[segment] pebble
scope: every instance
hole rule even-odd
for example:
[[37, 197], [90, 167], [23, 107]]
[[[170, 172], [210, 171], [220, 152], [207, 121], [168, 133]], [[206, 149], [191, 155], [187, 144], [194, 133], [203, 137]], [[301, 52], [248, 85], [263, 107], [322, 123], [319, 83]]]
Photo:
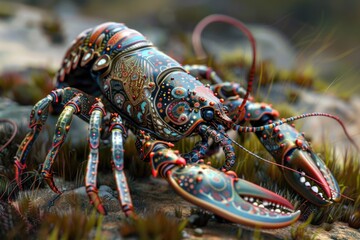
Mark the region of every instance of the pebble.
[[203, 230], [200, 228], [195, 228], [194, 231], [194, 235], [197, 236], [202, 236], [203, 234]]
[[181, 233], [183, 239], [186, 238], [190, 238], [190, 234], [186, 231], [184, 229]]

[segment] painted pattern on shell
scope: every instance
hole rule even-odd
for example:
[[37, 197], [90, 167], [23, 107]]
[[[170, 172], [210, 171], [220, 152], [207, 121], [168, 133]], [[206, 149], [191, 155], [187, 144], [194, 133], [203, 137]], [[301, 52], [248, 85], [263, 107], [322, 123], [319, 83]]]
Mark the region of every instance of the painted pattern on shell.
[[157, 82], [161, 80], [164, 72], [168, 71], [183, 70], [177, 62], [158, 50], [154, 48], [149, 47], [130, 52], [130, 53], [121, 55], [113, 60], [113, 66], [109, 75], [103, 79], [105, 86], [110, 85], [107, 88], [107, 96], [115, 103], [119, 110], [132, 118], [137, 124], [160, 133], [163, 138], [178, 138], [180, 135], [165, 127], [165, 123], [157, 114], [153, 109], [157, 107], [162, 107], [161, 103], [154, 102], [153, 93], [157, 87]]
[[185, 135], [189, 135], [193, 129], [199, 123], [203, 121], [200, 110], [194, 107], [194, 96], [190, 94], [189, 90], [201, 85], [196, 79], [183, 72], [175, 72], [164, 78], [160, 85], [154, 101], [158, 103], [157, 108], [157, 113], [165, 122], [169, 129], [174, 132], [177, 132], [183, 136]]
[[[275, 222], [280, 221], [279, 214], [270, 211], [266, 211], [266, 209], [257, 207], [253, 205], [249, 204], [240, 197], [239, 196], [234, 189], [233, 180], [232, 178], [218, 171], [214, 171], [212, 167], [205, 165], [187, 165], [171, 173], [173, 178], [181, 191], [189, 198], [200, 199], [207, 203], [211, 202], [213, 207], [221, 209], [226, 209], [227, 211], [234, 212], [240, 210], [245, 218], [247, 217], [253, 219], [262, 218], [262, 216], [266, 216], [270, 218]], [[285, 213], [280, 215], [285, 216]]]

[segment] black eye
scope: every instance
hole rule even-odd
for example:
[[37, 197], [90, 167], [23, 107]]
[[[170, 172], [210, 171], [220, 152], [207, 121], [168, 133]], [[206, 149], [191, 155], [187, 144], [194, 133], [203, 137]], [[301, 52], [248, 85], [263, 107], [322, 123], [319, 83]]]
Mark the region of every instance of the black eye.
[[206, 109], [202, 111], [202, 116], [204, 120], [209, 121], [213, 119], [214, 115], [214, 111], [211, 109]]

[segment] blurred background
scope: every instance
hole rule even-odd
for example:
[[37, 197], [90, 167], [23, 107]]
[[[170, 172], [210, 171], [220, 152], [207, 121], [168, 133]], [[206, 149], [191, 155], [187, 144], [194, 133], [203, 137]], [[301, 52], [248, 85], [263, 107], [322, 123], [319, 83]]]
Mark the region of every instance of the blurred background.
[[[39, 61], [51, 65], [56, 65], [63, 54], [50, 55], [52, 51], [65, 49], [76, 35], [83, 30], [105, 21], [114, 21], [123, 22], [130, 26], [143, 32], [158, 46], [167, 50], [175, 46], [172, 51], [176, 52], [176, 42], [172, 43], [171, 39], [183, 34], [188, 36], [200, 20], [209, 14], [220, 13], [235, 17], [253, 27], [262, 27], [265, 33], [259, 33], [259, 37], [266, 38], [266, 33], [264, 29], [273, 31], [268, 37], [269, 47], [276, 46], [276, 42], [270, 40], [281, 41], [284, 39], [271, 39], [280, 35], [290, 44], [291, 48], [286, 50], [295, 52], [290, 63], [297, 61], [305, 61], [312, 64], [317, 72], [326, 72], [326, 77], [336, 79], [339, 70], [344, 74], [349, 74], [358, 70], [360, 59], [359, 49], [360, 33], [357, 29], [360, 18], [360, 2], [356, 0], [337, 1], [333, 0], [306, 1], [295, 1], [277, 0], [265, 4], [260, 0], [243, 1], [233, 0], [214, 1], [200, 0], [160, 0], [148, 1], [134, 0], [130, 1], [118, 0], [13, 0], [11, 1], [0, 1], [1, 33], [0, 56], [7, 55], [5, 63], [15, 58], [14, 51], [24, 50], [22, 59], [16, 58], [19, 63], [32, 57], [26, 55], [26, 50], [34, 52], [35, 58], [45, 52], [49, 52], [50, 57]], [[221, 37], [224, 42], [217, 42], [222, 47], [227, 46], [226, 41], [238, 42], [241, 35], [237, 30], [232, 32], [216, 31], [220, 28], [209, 28], [206, 32], [211, 36]], [[276, 53], [271, 56], [286, 67], [297, 67], [288, 65], [290, 59], [282, 60], [277, 58]], [[53, 46], [46, 44], [50, 40]], [[37, 64], [29, 60], [28, 64]], [[3, 69], [8, 64], [1, 64]], [[227, 28], [222, 25], [220, 29]]]
[[[256, 90], [256, 95], [260, 100], [275, 103], [292, 103], [296, 113], [318, 111], [336, 114], [343, 118], [351, 133], [358, 141], [360, 121], [357, 116], [360, 111], [360, 84], [358, 80], [360, 65], [360, 32], [358, 28], [360, 21], [360, 0], [320, 0], [316, 1], [306, 0], [299, 1], [277, 0], [265, 3], [260, 0], [224, 0], [220, 1], [192, 0], [158, 0], [148, 1], [134, 0], [130, 1], [120, 0], [20, 0], [4, 1], [0, 0], [0, 96], [14, 100], [19, 104], [32, 105], [53, 88], [52, 77], [58, 68], [66, 50], [72, 40], [83, 30], [106, 21], [114, 21], [123, 22], [147, 36], [155, 45], [182, 63], [197, 62], [191, 44], [191, 34], [197, 23], [209, 14], [218, 13], [225, 14], [236, 18], [247, 24], [255, 36], [258, 46], [258, 60], [263, 78], [267, 75], [271, 83], [266, 86], [265, 81], [256, 83], [263, 90]], [[244, 69], [251, 56], [248, 43], [240, 31], [231, 26], [217, 23], [206, 28], [203, 34], [203, 43], [211, 58], [207, 63], [211, 63], [223, 74], [227, 76], [220, 63], [229, 61], [229, 55], [239, 53]], [[327, 119], [325, 124], [321, 120], [316, 123], [304, 123], [305, 131], [322, 128], [318, 138], [324, 137], [324, 132], [335, 143], [348, 144], [340, 126]], [[244, 78], [244, 71], [231, 70], [235, 73], [229, 77]], [[293, 82], [287, 79], [295, 80], [301, 86], [293, 86]], [[276, 84], [277, 79], [288, 84]], [[328, 129], [340, 129], [335, 134]], [[0, 110], [9, 107], [3, 105]]]

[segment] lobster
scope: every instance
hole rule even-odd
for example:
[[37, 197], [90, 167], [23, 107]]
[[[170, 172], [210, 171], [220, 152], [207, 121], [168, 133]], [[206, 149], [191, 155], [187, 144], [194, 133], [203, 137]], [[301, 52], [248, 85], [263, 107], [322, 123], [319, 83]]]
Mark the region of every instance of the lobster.
[[[255, 64], [249, 74], [248, 86], [246, 90], [238, 84], [225, 82], [210, 68], [203, 66], [183, 66], [176, 61], [153, 46], [151, 42], [139, 32], [129, 28], [122, 23], [108, 22], [82, 32], [74, 41], [66, 53], [61, 66], [56, 76], [56, 89], [36, 104], [31, 111], [29, 126], [31, 130], [21, 143], [15, 157], [16, 182], [21, 186], [21, 175], [26, 168], [26, 160], [31, 148], [47, 119], [51, 105], [60, 115], [57, 122], [51, 147], [42, 166], [41, 175], [55, 193], [62, 194], [53, 179], [52, 166], [70, 128], [74, 114], [89, 124], [89, 143], [90, 151], [88, 156], [85, 180], [86, 190], [90, 200], [99, 213], [107, 214], [99, 196], [96, 184], [101, 139], [111, 138], [112, 164], [120, 204], [126, 216], [136, 216], [124, 170], [124, 149], [123, 144], [129, 129], [136, 135], [136, 147], [142, 159], [150, 163], [153, 175], [165, 178], [176, 192], [190, 202], [208, 210], [230, 221], [256, 227], [269, 228], [276, 228], [288, 226], [299, 218], [301, 211], [296, 211], [288, 200], [264, 188], [237, 177], [231, 169], [236, 160], [233, 143], [227, 132], [232, 129], [241, 134], [245, 132], [255, 132], [265, 147], [274, 157], [282, 169], [293, 169], [293, 171], [284, 171], [285, 178], [292, 187], [310, 202], [321, 206], [325, 206], [340, 199], [339, 187], [335, 179], [322, 160], [314, 153], [302, 134], [286, 123], [308, 115], [279, 120], [279, 113], [268, 104], [252, 102], [250, 94]], [[203, 158], [210, 153], [210, 139], [225, 152], [225, 163], [219, 170], [203, 163]], [[189, 153], [181, 153], [173, 147], [175, 142], [195, 134], [201, 137]], [[199, 79], [203, 78], [210, 80], [216, 84], [206, 87]], [[243, 26], [252, 43], [255, 52], [255, 44], [251, 33]], [[246, 127], [241, 125], [246, 120], [254, 126]]]

